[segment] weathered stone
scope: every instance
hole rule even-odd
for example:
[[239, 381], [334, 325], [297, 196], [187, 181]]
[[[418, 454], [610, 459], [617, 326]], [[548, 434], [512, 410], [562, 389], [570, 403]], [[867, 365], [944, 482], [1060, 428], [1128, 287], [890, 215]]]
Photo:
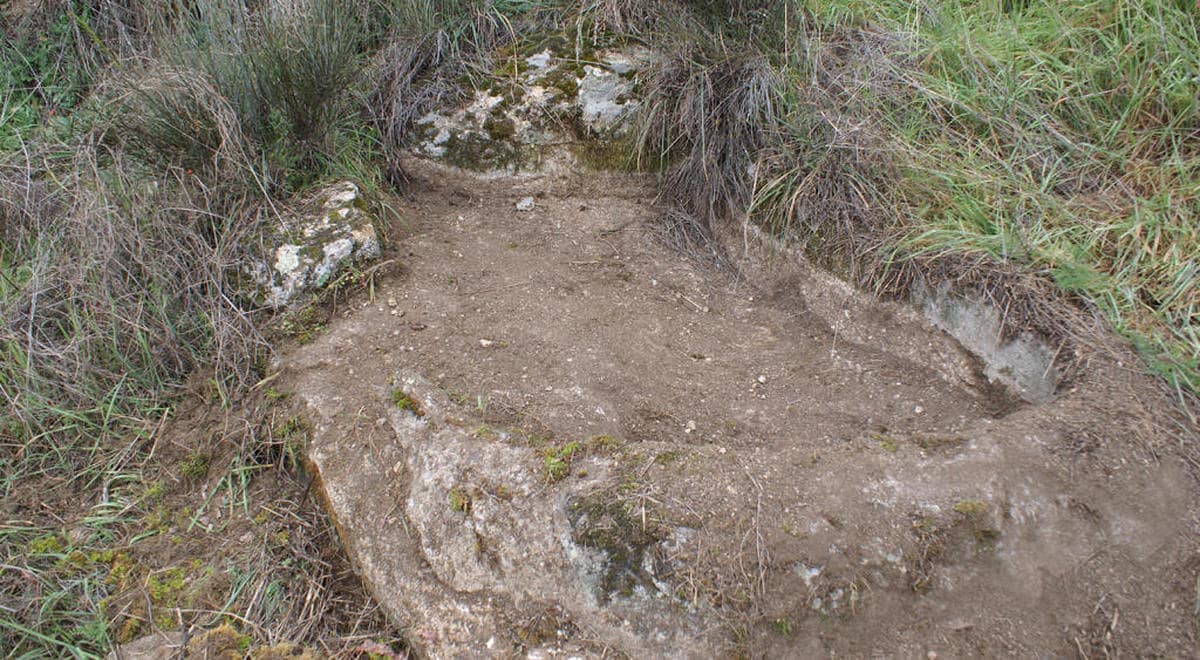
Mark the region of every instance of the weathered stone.
[[299, 297], [332, 281], [340, 271], [353, 263], [378, 258], [381, 249], [373, 218], [362, 199], [358, 186], [350, 182], [342, 182], [322, 191], [306, 211], [283, 218], [275, 228], [264, 236], [262, 258], [253, 265], [251, 274], [257, 286], [255, 297], [262, 303], [277, 308], [284, 307]]
[[538, 53], [527, 57], [525, 61], [530, 66], [536, 69], [544, 69], [548, 67], [552, 58], [552, 54], [548, 49]]
[[432, 112], [416, 122], [422, 137], [415, 148], [418, 154], [475, 172], [512, 174], [521, 170], [536, 169], [551, 155], [563, 152], [554, 148], [580, 140], [607, 140], [625, 135], [640, 101], [636, 97], [636, 73], [654, 62], [653, 54], [646, 49], [600, 53], [596, 64], [579, 65], [572, 55], [557, 55], [548, 49], [524, 58], [510, 75], [498, 76], [490, 87], [476, 91], [471, 100], [459, 107]]
[[[430, 113], [416, 122], [425, 137], [416, 148], [419, 154], [444, 161], [464, 169], [483, 171], [515, 172], [525, 158], [526, 147], [547, 140], [546, 136], [527, 119], [529, 112], [513, 107], [511, 100], [500, 94], [494, 94], [486, 90], [478, 90], [469, 104], [451, 111]], [[521, 108], [532, 101], [525, 99]]]
[[1024, 332], [1010, 339], [1004, 339], [1003, 325], [999, 310], [988, 302], [953, 294], [948, 283], [935, 289], [919, 286], [914, 290], [913, 299], [930, 322], [959, 341], [964, 347], [983, 361], [985, 374], [991, 381], [1003, 384], [1029, 402], [1044, 402], [1053, 397], [1061, 377], [1054, 363], [1056, 351], [1034, 335]]
[[584, 69], [584, 76], [579, 83], [578, 98], [582, 124], [589, 133], [595, 135], [605, 135], [614, 131], [631, 112], [639, 105], [638, 101], [628, 98], [634, 87], [633, 82], [612, 71], [588, 65]]
[[655, 547], [688, 542], [672, 532], [664, 540], [644, 534], [627, 541], [596, 531], [594, 519], [611, 500], [595, 494], [611, 473], [611, 458], [586, 457], [587, 474], [559, 481], [546, 479], [537, 451], [499, 431], [473, 432], [447, 413], [453, 408], [442, 392], [415, 374], [402, 373], [379, 395], [389, 411], [366, 435], [351, 436], [335, 431], [342, 397], [321, 384], [303, 385], [298, 393], [310, 405], [315, 430], [307, 457], [347, 548], [366, 581], [392, 619], [410, 626], [413, 642], [431, 657], [511, 656], [521, 645], [530, 653], [587, 653], [589, 648], [558, 634], [514, 635], [523, 622], [552, 610], [556, 629], [568, 626], [586, 630], [597, 643], [636, 656], [701, 656], [714, 645], [712, 615], [663, 593], [657, 572], [671, 569], [654, 562]]

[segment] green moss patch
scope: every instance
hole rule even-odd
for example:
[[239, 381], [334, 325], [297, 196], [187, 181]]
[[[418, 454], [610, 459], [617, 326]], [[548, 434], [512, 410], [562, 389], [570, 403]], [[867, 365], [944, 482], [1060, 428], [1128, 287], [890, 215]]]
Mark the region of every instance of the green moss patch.
[[417, 401], [402, 389], [398, 388], [393, 390], [391, 396], [393, 405], [397, 408], [402, 411], [408, 412], [418, 417], [423, 417], [425, 414]]
[[153, 613], [153, 622], [158, 629], [167, 630], [175, 629], [179, 623], [176, 616], [176, 610], [193, 608], [214, 570], [199, 560], [195, 560], [186, 566], [177, 566], [154, 572], [146, 577], [145, 587]]
[[499, 170], [518, 171], [527, 158], [521, 148], [510, 141], [493, 139], [486, 134], [469, 132], [458, 135], [452, 135], [443, 146], [445, 150], [445, 161], [456, 167], [469, 171], [484, 172]]
[[547, 447], [542, 450], [544, 476], [549, 483], [563, 479], [569, 474], [572, 460], [580, 449], [580, 442], [571, 442], [560, 447]]
[[604, 555], [605, 563], [596, 585], [596, 596], [605, 604], [616, 596], [630, 597], [639, 586], [651, 592], [657, 590], [652, 577], [644, 568], [646, 555], [663, 538], [655, 526], [644, 526], [640, 518], [633, 515], [625, 503], [608, 492], [599, 492], [571, 502], [567, 508], [572, 527], [572, 540], [581, 546], [598, 551]]

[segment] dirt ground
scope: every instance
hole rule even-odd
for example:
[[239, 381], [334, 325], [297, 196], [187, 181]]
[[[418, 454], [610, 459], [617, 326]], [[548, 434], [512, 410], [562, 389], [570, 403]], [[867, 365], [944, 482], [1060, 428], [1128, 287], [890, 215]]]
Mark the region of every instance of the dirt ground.
[[[782, 253], [765, 253], [748, 240], [731, 242], [737, 272], [717, 270], [666, 247], [647, 222], [654, 215], [652, 182], [626, 176], [561, 174], [487, 180], [417, 165], [414, 192], [402, 202], [393, 255], [400, 271], [337, 312], [324, 334], [282, 357], [279, 385], [307, 403], [320, 437], [351, 437], [357, 420], [385, 420], [398, 372], [428, 378], [463, 428], [503, 430], [494, 442], [516, 447], [539, 486], [529, 492], [561, 509], [573, 541], [603, 550], [611, 565], [594, 590], [593, 610], [637, 598], [639, 585], [702, 617], [708, 629], [698, 647], [649, 646], [660, 651], [694, 654], [696, 649], [751, 656], [876, 655], [1196, 655], [1200, 600], [1197, 485], [1180, 443], [1195, 442], [1194, 428], [1178, 420], [1161, 388], [1121, 352], [1089, 355], [1080, 374], [1049, 403], [1030, 405], [986, 383], [974, 358], [905, 308], [859, 296]], [[590, 626], [587, 613], [566, 601], [554, 603], [559, 648], [637, 653], [639, 649]], [[581, 492], [616, 502], [636, 523], [619, 546], [595, 542], [577, 512]], [[479, 596], [441, 573], [443, 549], [416, 523], [422, 541], [410, 548], [443, 579], [449, 599]], [[374, 549], [355, 540], [353, 520], [338, 524], [360, 569]], [[409, 501], [409, 524], [419, 476], [408, 475], [389, 501]], [[448, 503], [481, 530], [487, 524], [450, 490]], [[520, 605], [532, 597], [479, 586], [479, 592]], [[430, 624], [415, 610], [395, 623], [415, 632]], [[375, 597], [385, 603], [397, 596], [376, 585]], [[516, 210], [526, 195], [536, 199], [532, 211]], [[371, 433], [389, 443], [394, 431], [380, 427]], [[513, 649], [537, 646], [519, 633]]]

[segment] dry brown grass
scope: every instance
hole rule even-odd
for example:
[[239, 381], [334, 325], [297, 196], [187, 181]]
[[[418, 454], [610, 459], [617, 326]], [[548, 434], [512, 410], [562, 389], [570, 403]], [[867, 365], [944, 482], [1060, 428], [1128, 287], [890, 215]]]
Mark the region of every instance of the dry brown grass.
[[[261, 208], [245, 199], [225, 197], [178, 169], [160, 173], [158, 178], [96, 144], [83, 143], [73, 155], [41, 153], [5, 162], [6, 183], [14, 187], [5, 198], [25, 201], [7, 206], [5, 234], [25, 255], [21, 286], [4, 297], [0, 341], [11, 357], [0, 379], [0, 389], [28, 438], [39, 437], [47, 430], [39, 408], [48, 404], [59, 409], [89, 410], [108, 396], [143, 387], [163, 395], [173, 383], [204, 363], [211, 364], [213, 378], [225, 392], [251, 378], [251, 364], [263, 345], [229, 278], [244, 261], [254, 232], [265, 217]], [[59, 160], [51, 170], [34, 158]], [[135, 407], [108, 411], [134, 413]], [[104, 168], [101, 158], [117, 166]]]

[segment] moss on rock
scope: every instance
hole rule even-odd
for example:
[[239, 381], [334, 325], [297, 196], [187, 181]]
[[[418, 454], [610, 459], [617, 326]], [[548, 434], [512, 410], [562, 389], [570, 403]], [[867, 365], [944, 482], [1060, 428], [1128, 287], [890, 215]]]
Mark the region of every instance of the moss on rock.
[[597, 597], [604, 603], [616, 596], [630, 597], [639, 586], [650, 591], [656, 591], [653, 579], [645, 568], [646, 555], [662, 538], [653, 527], [645, 526], [629, 512], [624, 503], [607, 492], [593, 494], [570, 503], [567, 511], [573, 528], [572, 540], [579, 545], [603, 553], [605, 562], [596, 586]]

